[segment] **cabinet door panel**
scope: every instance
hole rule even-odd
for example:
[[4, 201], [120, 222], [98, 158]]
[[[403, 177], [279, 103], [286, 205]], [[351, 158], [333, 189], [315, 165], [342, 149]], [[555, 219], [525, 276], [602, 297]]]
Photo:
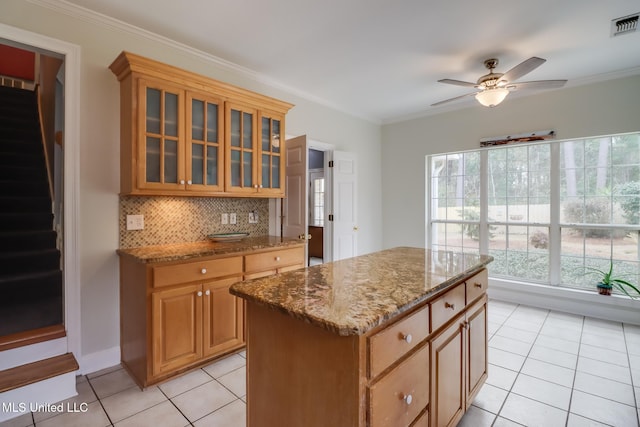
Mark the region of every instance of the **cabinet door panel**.
[[283, 158], [284, 154], [284, 136], [283, 132], [284, 116], [264, 112], [260, 112], [260, 117], [258, 121], [260, 128], [259, 134], [260, 138], [259, 146], [260, 150], [259, 156], [260, 160], [258, 165], [259, 189], [259, 193], [266, 196], [268, 195], [274, 197], [284, 197], [284, 162]]
[[471, 405], [473, 399], [480, 389], [486, 380], [488, 371], [487, 348], [487, 326], [486, 295], [484, 298], [469, 309], [467, 313], [467, 320], [468, 324], [467, 333], [467, 382], [466, 386], [467, 394], [466, 402], [467, 408]]
[[227, 160], [225, 164], [225, 191], [234, 193], [247, 194], [257, 194], [257, 146], [256, 126], [257, 116], [257, 110], [247, 106], [227, 102], [225, 106], [226, 114], [225, 125], [228, 130], [225, 155]]
[[151, 293], [152, 307], [152, 334], [153, 356], [153, 374], [156, 375], [186, 366], [200, 358], [202, 354], [202, 298], [200, 285], [190, 285], [173, 289], [155, 292]]
[[207, 356], [223, 352], [229, 349], [240, 346], [244, 342], [243, 301], [229, 293], [229, 288], [232, 284], [242, 280], [242, 276], [238, 276], [203, 285], [205, 294], [204, 315], [204, 354]]
[[187, 123], [189, 127], [187, 134], [186, 152], [187, 164], [187, 181], [186, 190], [196, 192], [220, 192], [224, 190], [224, 141], [222, 132], [224, 120], [224, 110], [222, 101], [216, 98], [192, 92], [187, 92]]
[[184, 110], [183, 105], [184, 91], [177, 87], [172, 86], [160, 81], [141, 79], [139, 85], [140, 110], [138, 124], [138, 157], [140, 161], [138, 165], [138, 188], [161, 190], [175, 190], [184, 188], [183, 118]]
[[431, 373], [432, 377], [431, 390], [431, 405], [430, 410], [432, 427], [444, 427], [455, 426], [462, 416], [465, 410], [464, 397], [464, 343], [462, 322], [463, 318], [457, 319], [431, 342]]

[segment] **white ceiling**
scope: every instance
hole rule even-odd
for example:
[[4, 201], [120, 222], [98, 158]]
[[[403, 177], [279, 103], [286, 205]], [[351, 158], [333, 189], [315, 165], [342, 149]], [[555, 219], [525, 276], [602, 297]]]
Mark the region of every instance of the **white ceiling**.
[[70, 0], [70, 2], [163, 36], [239, 65], [306, 96], [347, 112], [381, 123], [474, 105], [475, 101], [472, 97], [440, 107], [430, 107], [431, 103], [470, 92], [467, 88], [437, 83], [437, 79], [448, 78], [475, 82], [485, 72], [483, 60], [495, 56], [500, 62], [496, 72], [504, 72], [532, 55], [546, 58], [547, 62], [520, 80], [569, 79], [568, 86], [640, 73], [640, 32], [610, 38], [611, 20], [640, 11], [639, 0], [516, 0], [508, 2], [461, 0], [436, 1], [432, 0], [228, 0]]

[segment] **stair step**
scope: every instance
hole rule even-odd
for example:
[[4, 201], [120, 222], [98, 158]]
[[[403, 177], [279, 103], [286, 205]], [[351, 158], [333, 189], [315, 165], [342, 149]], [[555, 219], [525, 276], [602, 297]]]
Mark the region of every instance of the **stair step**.
[[25, 181], [40, 180], [47, 179], [46, 171], [44, 167], [26, 166], [19, 166], [11, 165], [0, 168], [0, 181], [11, 180]]
[[42, 196], [40, 197], [0, 197], [0, 213], [50, 213], [52, 210], [51, 200], [49, 196]]
[[0, 213], [0, 232], [22, 231], [47, 230], [52, 230], [53, 226], [53, 213]]
[[54, 230], [42, 230], [38, 231], [24, 231], [0, 232], [0, 253], [18, 251], [43, 249], [54, 248], [56, 247], [57, 234]]
[[54, 249], [22, 251], [17, 251], [5, 253], [0, 253], [0, 278], [11, 276], [25, 272], [29, 272], [48, 271], [60, 268], [60, 250]]
[[0, 291], [2, 295], [2, 300], [0, 300], [0, 311], [17, 304], [30, 303], [40, 299], [62, 297], [62, 271], [58, 270], [51, 270], [42, 272], [35, 272], [24, 274], [17, 274], [10, 276], [0, 277]]
[[44, 156], [41, 152], [37, 156], [33, 153], [17, 152], [9, 152], [3, 153], [0, 157], [0, 166], [17, 165], [23, 166], [40, 165], [44, 168]]
[[79, 366], [75, 358], [71, 352], [66, 354], [50, 358], [9, 369], [0, 372], [0, 393], [4, 392], [31, 384], [57, 376], [78, 370]]
[[0, 193], [4, 197], [49, 197], [49, 185], [47, 179], [42, 179], [40, 180], [0, 180]]

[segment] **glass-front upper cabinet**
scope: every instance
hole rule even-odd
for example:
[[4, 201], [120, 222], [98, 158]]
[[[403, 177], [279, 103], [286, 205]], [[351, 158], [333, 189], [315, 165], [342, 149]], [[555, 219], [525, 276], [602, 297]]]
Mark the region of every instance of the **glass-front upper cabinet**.
[[258, 156], [256, 144], [256, 131], [257, 111], [253, 108], [237, 104], [226, 103], [226, 123], [228, 131], [227, 137], [228, 139], [226, 157], [226, 177], [225, 188], [226, 192], [243, 193], [256, 193], [260, 187], [257, 177], [257, 160]]
[[284, 196], [284, 172], [284, 116], [280, 115], [261, 112], [259, 116], [260, 130], [259, 155], [260, 156], [259, 171], [259, 175], [260, 179], [259, 184], [261, 193], [268, 194], [275, 196]]
[[188, 92], [187, 97], [187, 122], [189, 126], [187, 131], [186, 152], [186, 174], [187, 178], [186, 190], [191, 191], [216, 192], [224, 191], [224, 134], [223, 130], [224, 116], [224, 106], [222, 101], [216, 98]]
[[181, 147], [183, 126], [181, 118], [184, 93], [180, 89], [149, 81], [141, 80], [139, 88], [142, 111], [139, 128], [141, 133], [139, 149], [138, 180], [139, 188], [175, 190], [184, 186], [184, 155]]

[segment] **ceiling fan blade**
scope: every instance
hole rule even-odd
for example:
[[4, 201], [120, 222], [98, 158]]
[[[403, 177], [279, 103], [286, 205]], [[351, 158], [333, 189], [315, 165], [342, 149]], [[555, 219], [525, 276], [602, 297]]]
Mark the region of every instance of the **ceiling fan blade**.
[[541, 81], [533, 81], [516, 83], [512, 85], [507, 85], [507, 89], [513, 89], [517, 90], [524, 89], [554, 89], [563, 87], [567, 82], [567, 80], [543, 80]]
[[514, 81], [527, 74], [543, 64], [547, 60], [537, 57], [532, 57], [517, 65], [505, 73], [503, 75], [500, 79], [500, 81], [505, 81], [509, 83]]
[[477, 87], [476, 83], [467, 82], [453, 79], [440, 79], [442, 80], [438, 80], [438, 82], [443, 83], [461, 86], [468, 87]]
[[431, 104], [431, 106], [437, 106], [454, 101], [467, 97], [471, 96], [475, 96], [478, 92], [472, 92], [474, 93], [470, 93], [463, 95], [459, 96], [448, 99]]

